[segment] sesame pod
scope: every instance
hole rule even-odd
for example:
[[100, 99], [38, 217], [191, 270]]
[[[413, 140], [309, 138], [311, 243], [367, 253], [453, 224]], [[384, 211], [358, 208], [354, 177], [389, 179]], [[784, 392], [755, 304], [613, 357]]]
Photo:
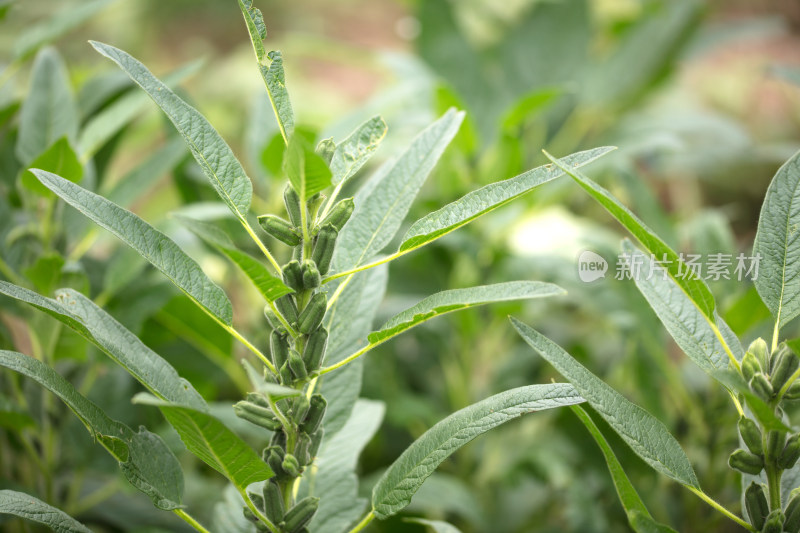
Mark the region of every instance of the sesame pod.
[[766, 401], [770, 400], [774, 394], [774, 390], [768, 379], [764, 374], [759, 372], [753, 376], [749, 383], [750, 387], [757, 396]]
[[751, 453], [743, 449], [737, 449], [730, 455], [728, 463], [730, 467], [741, 472], [756, 475], [760, 473], [764, 466], [764, 461], [762, 457]]
[[303, 262], [301, 269], [301, 279], [303, 288], [308, 289], [313, 289], [317, 287], [321, 284], [321, 275], [314, 262], [310, 260], [307, 260]]
[[299, 476], [300, 472], [300, 466], [296, 458], [292, 454], [288, 453], [284, 456], [281, 464], [282, 468], [291, 478], [295, 478]]
[[277, 446], [271, 446], [264, 452], [268, 452], [265, 461], [275, 474], [277, 479], [285, 479], [287, 476], [282, 466], [285, 451]]
[[763, 486], [752, 481], [745, 492], [745, 505], [750, 522], [754, 527], [758, 532], [763, 528], [769, 513], [769, 509], [765, 492]]
[[274, 523], [278, 523], [282, 521], [285, 513], [284, 500], [280, 488], [277, 483], [269, 480], [264, 483], [263, 491], [264, 511], [267, 517]]
[[277, 316], [272, 310], [269, 305], [264, 307], [264, 315], [271, 328], [274, 330], [280, 329], [284, 329]]
[[301, 433], [298, 437], [298, 442], [295, 451], [295, 455], [301, 466], [305, 466], [311, 463], [313, 458], [310, 454], [312, 443], [311, 437], [305, 433]]
[[790, 492], [787, 506], [786, 504], [785, 512], [784, 531], [791, 533], [800, 533], [800, 488], [795, 488]]
[[311, 438], [311, 444], [309, 449], [309, 453], [312, 462], [316, 457], [324, 437], [324, 428], [320, 428], [310, 436]]
[[308, 373], [312, 373], [319, 369], [324, 358], [328, 337], [328, 332], [324, 327], [320, 327], [309, 336], [306, 343], [303, 354], [303, 359]]
[[282, 277], [285, 284], [293, 290], [298, 291], [303, 289], [303, 277], [299, 261], [295, 260], [292, 260], [282, 267]]
[[315, 219], [318, 211], [321, 206], [326, 198], [323, 194], [317, 193], [307, 200], [307, 205], [308, 211], [311, 216], [308, 218]]
[[800, 457], [800, 433], [795, 433], [788, 438], [784, 447], [777, 460], [777, 466], [784, 470], [792, 468]]
[[273, 330], [270, 336], [270, 347], [272, 356], [272, 360], [276, 368], [280, 369], [287, 360], [289, 351], [289, 343], [287, 335], [283, 335], [277, 330]]
[[336, 146], [332, 138], [328, 138], [320, 141], [315, 149], [315, 153], [323, 159], [327, 165], [330, 165]]
[[294, 298], [290, 293], [275, 300], [274, 303], [277, 309], [286, 321], [292, 324], [296, 323], [298, 319], [298, 309]]
[[293, 248], [292, 255], [292, 260], [296, 260], [299, 262], [303, 260], [303, 244], [296, 246]]
[[766, 520], [765, 524], [762, 529], [762, 533], [781, 533], [783, 530], [784, 520], [785, 518], [783, 512], [779, 509], [774, 509], [768, 516]]
[[296, 423], [300, 424], [304, 419], [308, 412], [310, 405], [309, 399], [304, 395], [300, 395], [294, 399], [292, 410], [292, 417]]
[[757, 358], [751, 352], [747, 352], [742, 360], [741, 366], [741, 370], [742, 374], [746, 381], [750, 381], [756, 373], [762, 372], [763, 370]]
[[262, 427], [271, 431], [277, 431], [282, 427], [280, 422], [276, 419], [271, 411], [262, 407], [242, 400], [233, 406], [234, 412], [237, 417], [247, 421], [255, 425]]
[[342, 228], [351, 216], [354, 210], [354, 202], [353, 198], [348, 198], [340, 201], [334, 206], [320, 224], [320, 227], [330, 224], [339, 232]]
[[259, 520], [256, 516], [249, 508], [245, 507], [243, 509], [243, 516], [249, 521], [256, 522]]
[[257, 509], [263, 512], [264, 510], [264, 500], [262, 494], [250, 491], [247, 491], [247, 495], [253, 503]]
[[289, 355], [288, 364], [291, 370], [295, 380], [305, 380], [308, 376], [303, 362], [301, 357], [297, 351], [291, 348]]
[[289, 246], [296, 246], [300, 244], [301, 240], [301, 236], [291, 224], [285, 220], [274, 215], [269, 214], [259, 216], [258, 221], [263, 230], [269, 235]]
[[310, 521], [313, 517], [319, 505], [319, 498], [315, 497], [307, 497], [300, 501], [287, 512], [284, 518], [284, 530], [288, 533], [299, 533]]
[[[287, 439], [286, 435], [282, 429], [273, 433], [272, 437], [270, 440], [270, 446], [277, 446], [282, 449], [282, 450], [286, 448], [287, 443]], [[267, 455], [262, 454], [262, 458], [266, 461]]]
[[800, 399], [800, 380], [793, 383], [787, 390], [783, 397], [784, 400], [795, 400]]
[[753, 420], [745, 417], [741, 417], [738, 423], [738, 428], [743, 441], [752, 453], [758, 455], [763, 455], [763, 450], [762, 433], [757, 423]]
[[754, 356], [765, 373], [769, 371], [770, 367], [770, 358], [767, 343], [762, 338], [758, 338], [750, 344], [750, 345], [746, 351]]
[[766, 438], [765, 459], [768, 462], [775, 465], [786, 443], [786, 432], [777, 430], [770, 430], [767, 434]]
[[296, 227], [300, 227], [302, 224], [301, 207], [301, 203], [299, 195], [294, 189], [291, 184], [287, 184], [283, 194], [285, 205], [291, 224]]
[[323, 293], [319, 292], [314, 294], [306, 306], [300, 314], [297, 320], [299, 332], [309, 334], [315, 331], [321, 324], [327, 309], [327, 296]]
[[327, 224], [322, 226], [317, 236], [313, 250], [311, 259], [315, 262], [321, 275], [325, 275], [328, 271], [333, 256], [336, 240], [338, 233], [337, 229], [331, 224]]
[[319, 427], [326, 411], [327, 403], [326, 399], [320, 394], [316, 393], [311, 396], [309, 403], [309, 409], [305, 419], [300, 426], [303, 431], [309, 434], [315, 433]]
[[263, 394], [254, 392], [249, 392], [246, 396], [247, 401], [266, 408], [270, 408], [269, 402]]
[[286, 384], [290, 384], [293, 382], [293, 378], [291, 369], [287, 360], [279, 369], [279, 374], [281, 379], [281, 383]]
[[794, 352], [784, 346], [778, 353], [771, 376], [771, 383], [774, 390], [780, 390], [800, 365], [800, 360]]

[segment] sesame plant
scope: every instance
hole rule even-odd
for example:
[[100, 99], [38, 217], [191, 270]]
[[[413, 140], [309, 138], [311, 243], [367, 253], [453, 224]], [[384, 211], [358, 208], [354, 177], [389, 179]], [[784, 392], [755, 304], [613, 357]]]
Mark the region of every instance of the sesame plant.
[[[680, 256], [605, 189], [580, 172], [551, 157], [552, 163], [569, 175], [625, 227], [638, 240], [644, 252], [627, 240], [622, 243], [623, 255], [627, 257], [631, 278], [680, 348], [698, 366], [728, 392], [739, 417], [738, 432], [741, 446], [729, 455], [728, 465], [742, 474], [743, 517], [733, 513], [704, 493], [691, 463], [678, 442], [660, 421], [604, 383], [557, 345], [521, 321], [510, 319], [522, 338], [562, 374], [633, 451], [659, 473], [679, 483], [748, 532], [800, 532], [800, 485], [799, 480], [800, 436], [787, 415], [794, 400], [800, 399], [800, 361], [797, 340], [781, 340], [781, 330], [800, 313], [797, 256], [800, 250], [796, 235], [800, 152], [780, 168], [765, 195], [754, 245], [754, 256], [760, 259], [754, 282], [759, 295], [775, 320], [770, 344], [760, 338], [753, 340], [746, 350], [718, 312], [715, 299], [705, 281], [683, 263]], [[571, 406], [601, 447], [631, 527], [637, 531], [673, 531], [670, 527], [654, 521], [592, 417], [580, 406]]]
[[[54, 206], [70, 206], [137, 252], [252, 356], [242, 362], [250, 390], [232, 407], [237, 417], [257, 429], [264, 445], [259, 454], [230, 425], [215, 415], [209, 402], [173, 366], [103, 308], [104, 300], [69, 287], [37, 292], [12, 280], [0, 282], [0, 294], [48, 315], [87, 340], [133, 377], [146, 391], [132, 398], [142, 409], [157, 408], [190, 452], [229, 481], [229, 490], [222, 494], [206, 526], [183, 504], [184, 474], [176, 455], [160, 436], [143, 426], [136, 430], [115, 419], [56, 370], [50, 358], [7, 350], [0, 351], [0, 365], [41, 385], [66, 405], [113, 458], [130, 485], [148, 496], [156, 508], [173, 513], [197, 531], [345, 532], [362, 530], [374, 519], [384, 520], [402, 511], [428, 476], [451, 454], [476, 436], [525, 413], [583, 402], [573, 385], [558, 383], [525, 386], [500, 393], [454, 413], [425, 433], [392, 464], [375, 486], [370, 501], [359, 498], [355, 470], [359, 452], [376, 431], [385, 408], [382, 404], [358, 399], [364, 354], [418, 325], [445, 313], [493, 302], [552, 297], [564, 292], [554, 284], [532, 281], [514, 281], [434, 293], [374, 329], [373, 320], [386, 286], [387, 263], [425, 246], [563, 174], [558, 166], [546, 165], [474, 191], [411, 224], [394, 252], [380, 255], [394, 240], [416, 195], [461, 124], [464, 114], [451, 109], [417, 135], [408, 148], [380, 167], [350, 198], [343, 198], [343, 189], [367, 162], [386, 134], [387, 126], [379, 116], [368, 120], [345, 139], [314, 139], [295, 125], [280, 52], [265, 49], [266, 28], [261, 12], [248, 1], [239, 3], [280, 132], [282, 170], [288, 182], [283, 191], [284, 213], [252, 213], [254, 186], [228, 145], [205, 118], [129, 54], [110, 45], [92, 41], [93, 48], [119, 66], [166, 114], [235, 222], [236, 236], [228, 227], [180, 214], [175, 217], [216, 252], [241, 270], [263, 301], [263, 328], [270, 330], [268, 343], [248, 339], [235, 324], [232, 300], [177, 243], [116, 201], [51, 169], [30, 167], [33, 187], [45, 191]], [[59, 531], [89, 531], [84, 524], [46, 501], [15, 489], [0, 490], [0, 512], [43, 524]], [[571, 170], [584, 166], [612, 150], [598, 148], [567, 156], [558, 163]], [[241, 236], [251, 240], [258, 257], [236, 243]], [[77, 260], [91, 243], [82, 241]]]

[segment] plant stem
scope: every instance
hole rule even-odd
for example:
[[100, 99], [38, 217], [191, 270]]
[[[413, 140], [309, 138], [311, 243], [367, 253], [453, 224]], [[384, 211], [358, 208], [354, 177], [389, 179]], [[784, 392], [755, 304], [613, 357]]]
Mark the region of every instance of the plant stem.
[[249, 497], [243, 489], [239, 490], [240, 495], [244, 501], [247, 506], [260, 521], [265, 524], [272, 533], [280, 533], [278, 529], [252, 502]]
[[199, 522], [187, 513], [181, 509], [176, 509], [172, 511], [182, 519], [190, 525], [196, 530], [202, 533], [211, 533], [206, 528], [202, 526]]
[[351, 529], [349, 533], [357, 533], [363, 530], [375, 517], [373, 510], [370, 510], [360, 522], [352, 529]]
[[774, 466], [768, 465], [766, 467], [766, 472], [770, 505], [770, 510], [781, 509], [781, 486], [780, 482], [782, 474], [782, 471]]
[[773, 333], [772, 341], [771, 352], [775, 352], [777, 350], [779, 334], [779, 320], [778, 318], [775, 322]]
[[319, 373], [320, 376], [342, 367], [356, 359], [384, 341], [373, 344], [372, 343], [368, 344], [361, 349], [339, 362], [329, 366], [322, 368]]
[[756, 532], [755, 528], [742, 519], [735, 515], [710, 497], [701, 490], [691, 486], [685, 485], [690, 491], [726, 517], [735, 522], [749, 531]]

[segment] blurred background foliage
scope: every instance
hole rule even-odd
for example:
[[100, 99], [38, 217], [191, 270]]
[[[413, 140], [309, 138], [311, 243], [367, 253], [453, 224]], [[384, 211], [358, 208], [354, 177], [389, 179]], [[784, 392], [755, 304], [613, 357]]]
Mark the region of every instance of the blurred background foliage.
[[[542, 148], [557, 156], [608, 143], [621, 148], [589, 170], [678, 250], [697, 253], [750, 253], [761, 202], [774, 170], [800, 146], [800, 8], [795, 0], [465, 0], [257, 1], [267, 21], [271, 46], [283, 51], [295, 115], [311, 137], [340, 139], [368, 116], [383, 115], [391, 133], [365, 175], [450, 105], [468, 110], [468, 119], [424, 188], [408, 219], [412, 221], [473, 189], [545, 163]], [[261, 436], [231, 415], [230, 405], [247, 385], [236, 359], [245, 356], [224, 333], [139, 258], [75, 214], [26, 185], [23, 170], [34, 158], [19, 151], [19, 117], [36, 71], [34, 56], [71, 87], [64, 97], [75, 114], [64, 151], [80, 162], [74, 178], [124, 204], [177, 239], [231, 295], [241, 327], [262, 344], [268, 334], [256, 296], [241, 276], [170, 219], [170, 212], [189, 211], [198, 218], [220, 218], [216, 198], [169, 124], [123, 75], [91, 50], [86, 39], [106, 41], [132, 53], [198, 107], [241, 156], [259, 194], [253, 209], [263, 212], [281, 209], [277, 132], [236, 2], [215, 0], [0, 1], [0, 276], [50, 295], [56, 287], [71, 286], [91, 296], [171, 362], [216, 408], [220, 416], [259, 446]], [[735, 413], [722, 394], [679, 352], [632, 283], [612, 279], [622, 231], [571, 181], [563, 178], [390, 267], [389, 291], [378, 318], [386, 317], [438, 290], [515, 279], [555, 281], [570, 291], [564, 299], [480, 308], [433, 322], [372, 352], [366, 360], [363, 395], [387, 402], [386, 420], [362, 456], [363, 493], [411, 441], [447, 414], [504, 389], [560, 378], [516, 338], [505, 317], [512, 313], [550, 336], [620, 391], [664, 421], [688, 451], [707, 492], [732, 509], [739, 506], [738, 476], [726, 467], [727, 454], [736, 446]], [[466, 532], [626, 532], [626, 521], [599, 450], [572, 413], [564, 410], [522, 418], [477, 440], [448, 460], [420, 491], [406, 514], [446, 519]], [[0, 487], [26, 490], [56, 504], [99, 531], [179, 531], [183, 526], [126, 486], [77, 421], [47, 395], [5, 371], [0, 374]], [[179, 450], [182, 444], [154, 412], [129, 405], [139, 386], [92, 348], [47, 318], [0, 298], [0, 346], [47, 358], [112, 416], [130, 425], [148, 422]], [[656, 476], [610, 432], [605, 432], [653, 514], [681, 531], [735, 531], [733, 527], [681, 488]], [[747, 281], [711, 282], [724, 317], [746, 343], [770, 330], [768, 313]], [[221, 479], [184, 454], [188, 505], [206, 522], [220, 496]], [[585, 285], [577, 279], [577, 255], [588, 248], [613, 262], [604, 280]], [[417, 531], [399, 518], [372, 525], [374, 531]]]

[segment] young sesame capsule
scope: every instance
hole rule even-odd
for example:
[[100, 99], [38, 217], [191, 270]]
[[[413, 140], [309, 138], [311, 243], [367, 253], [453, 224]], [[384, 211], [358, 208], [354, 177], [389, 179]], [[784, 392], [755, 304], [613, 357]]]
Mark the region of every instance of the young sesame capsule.
[[284, 530], [290, 533], [300, 533], [305, 526], [310, 522], [317, 510], [319, 505], [319, 498], [315, 497], [307, 497], [300, 501], [286, 513], [284, 520]]
[[311, 258], [315, 263], [321, 275], [325, 275], [328, 272], [334, 252], [336, 240], [338, 236], [338, 232], [332, 224], [327, 224], [322, 226], [317, 236], [315, 245], [313, 249]]
[[320, 224], [320, 228], [330, 223], [337, 231], [340, 231], [351, 216], [354, 210], [354, 202], [353, 198], [348, 198], [340, 201], [334, 206]]
[[325, 354], [328, 337], [328, 332], [324, 327], [320, 327], [309, 336], [306, 343], [303, 354], [303, 358], [308, 374], [312, 373], [319, 369], [324, 358]]
[[301, 313], [297, 320], [298, 330], [304, 334], [309, 334], [315, 331], [321, 324], [327, 310], [327, 296], [321, 292], [316, 292]]
[[301, 240], [301, 236], [295, 228], [287, 221], [274, 215], [269, 214], [259, 216], [258, 221], [263, 230], [271, 236], [289, 246], [296, 246], [300, 244]]
[[750, 522], [754, 526], [757, 532], [763, 528], [769, 513], [769, 508], [765, 492], [763, 486], [752, 481], [745, 492], [745, 505]]
[[285, 320], [291, 324], [297, 323], [298, 317], [298, 312], [296, 303], [294, 298], [290, 293], [275, 300], [274, 304], [276, 308], [281, 314]]
[[730, 467], [736, 470], [753, 475], [759, 474], [764, 469], [764, 461], [762, 457], [751, 453], [742, 449], [737, 449], [730, 455], [728, 463]]
[[301, 208], [301, 204], [300, 197], [294, 189], [291, 184], [287, 184], [283, 194], [284, 202], [291, 224], [296, 227], [300, 227], [302, 223]]
[[303, 289], [303, 277], [301, 267], [299, 261], [295, 260], [292, 260], [282, 267], [282, 277], [285, 284], [292, 289], [298, 291]]
[[302, 265], [301, 270], [301, 274], [302, 288], [309, 289], [313, 289], [320, 286], [321, 282], [321, 275], [315, 263], [310, 260], [305, 260]]
[[298, 352], [294, 349], [290, 349], [288, 360], [288, 364], [296, 380], [305, 380], [308, 376], [302, 359]]

